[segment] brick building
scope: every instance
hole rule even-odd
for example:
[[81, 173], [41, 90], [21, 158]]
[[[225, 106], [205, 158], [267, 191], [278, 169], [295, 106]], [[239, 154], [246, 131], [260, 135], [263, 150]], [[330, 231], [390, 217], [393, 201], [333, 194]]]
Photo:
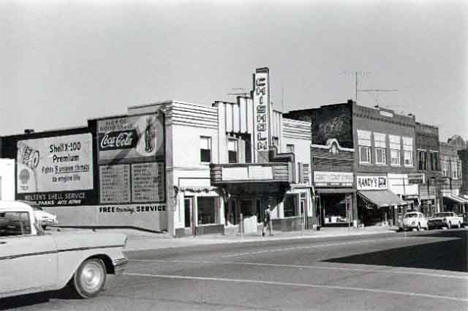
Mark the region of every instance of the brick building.
[[[336, 212], [345, 208], [353, 221], [367, 225], [374, 224], [391, 224], [396, 222], [399, 215], [408, 209], [418, 209], [419, 189], [417, 184], [410, 183], [410, 179], [416, 171], [415, 117], [397, 114], [392, 110], [379, 107], [372, 108], [360, 106], [351, 100], [345, 103], [326, 105], [319, 108], [290, 111], [285, 117], [312, 122], [312, 169], [314, 178], [313, 183], [318, 193], [320, 214], [327, 216], [330, 210], [342, 218], [343, 212]], [[336, 189], [337, 180], [345, 180], [348, 188], [343, 192]], [[322, 171], [330, 170], [332, 166], [334, 174], [323, 175]], [[328, 189], [320, 190], [325, 184]], [[325, 156], [322, 151], [329, 149]], [[347, 198], [343, 203], [342, 194]], [[333, 165], [340, 161], [341, 165]], [[352, 184], [348, 183], [352, 177]], [[322, 178], [315, 179], [316, 175]], [[343, 158], [338, 160], [338, 155]], [[328, 225], [324, 220], [323, 225]], [[316, 158], [322, 158], [321, 162]], [[334, 193], [333, 197], [329, 193]]]

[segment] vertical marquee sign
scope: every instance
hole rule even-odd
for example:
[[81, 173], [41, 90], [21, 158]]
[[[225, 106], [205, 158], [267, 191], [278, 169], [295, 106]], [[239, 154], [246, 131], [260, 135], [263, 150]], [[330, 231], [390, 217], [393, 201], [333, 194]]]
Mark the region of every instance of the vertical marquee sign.
[[257, 68], [254, 77], [253, 93], [254, 125], [254, 143], [256, 162], [268, 162], [268, 154], [270, 142], [269, 124], [270, 114], [270, 96], [269, 73], [269, 68]]

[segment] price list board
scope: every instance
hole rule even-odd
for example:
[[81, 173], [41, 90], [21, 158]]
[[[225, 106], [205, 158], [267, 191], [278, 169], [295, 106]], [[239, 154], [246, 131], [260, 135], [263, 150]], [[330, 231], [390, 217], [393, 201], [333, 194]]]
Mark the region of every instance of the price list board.
[[132, 164], [132, 201], [136, 203], [147, 202], [163, 202], [165, 198], [164, 185], [164, 166], [162, 162], [152, 162], [150, 163], [144, 163]]
[[100, 166], [100, 203], [130, 203], [130, 165], [126, 164], [122, 165], [118, 165]]

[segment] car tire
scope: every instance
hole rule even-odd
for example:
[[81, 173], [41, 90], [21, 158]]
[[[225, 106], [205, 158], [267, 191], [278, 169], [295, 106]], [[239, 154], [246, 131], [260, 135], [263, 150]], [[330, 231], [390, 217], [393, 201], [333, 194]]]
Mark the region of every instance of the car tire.
[[421, 226], [419, 222], [417, 226], [417, 231], [421, 231]]
[[79, 267], [75, 273], [72, 280], [72, 284], [74, 291], [78, 297], [86, 299], [97, 296], [104, 287], [106, 282], [106, 269], [104, 264], [102, 260], [97, 258], [92, 258], [84, 261]]
[[461, 222], [458, 222], [457, 228], [460, 229], [461, 227]]
[[452, 226], [450, 220], [447, 225], [447, 229], [451, 229]]

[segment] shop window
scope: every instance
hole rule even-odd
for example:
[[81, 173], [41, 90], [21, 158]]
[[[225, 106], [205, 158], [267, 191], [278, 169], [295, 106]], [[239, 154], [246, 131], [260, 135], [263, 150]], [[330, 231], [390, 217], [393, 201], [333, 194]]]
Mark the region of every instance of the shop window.
[[240, 208], [244, 219], [248, 217], [250, 217], [254, 215], [253, 207], [252, 204], [252, 200], [241, 200], [240, 203]]
[[228, 139], [228, 159], [229, 163], [238, 163], [238, 143], [237, 139]]
[[210, 163], [211, 161], [211, 137], [200, 136], [200, 154], [201, 162], [206, 163]]
[[404, 162], [404, 166], [408, 167], [412, 167], [413, 165], [413, 138], [409, 137], [402, 137], [403, 143], [403, 148], [404, 152], [403, 154]]
[[358, 139], [359, 151], [359, 162], [365, 164], [370, 164], [371, 162], [371, 132], [369, 131], [357, 130]]
[[448, 177], [449, 175], [449, 162], [447, 158], [448, 157], [441, 157], [442, 172], [443, 176]]
[[285, 196], [283, 205], [284, 207], [284, 217], [291, 217], [298, 216], [298, 208], [297, 195], [293, 194], [290, 194]]
[[208, 224], [212, 224], [216, 223], [215, 218], [215, 197], [198, 197], [197, 199], [198, 217], [198, 224], [201, 225]]
[[389, 135], [390, 147], [391, 166], [400, 166], [401, 152], [401, 145], [400, 136]]
[[295, 149], [294, 146], [295, 148], [294, 144], [287, 144], [286, 147], [286, 152], [290, 153], [294, 153], [295, 150], [293, 149]]
[[375, 163], [379, 165], [385, 165], [386, 163], [386, 134], [380, 133], [374, 133], [374, 138], [375, 158]]

